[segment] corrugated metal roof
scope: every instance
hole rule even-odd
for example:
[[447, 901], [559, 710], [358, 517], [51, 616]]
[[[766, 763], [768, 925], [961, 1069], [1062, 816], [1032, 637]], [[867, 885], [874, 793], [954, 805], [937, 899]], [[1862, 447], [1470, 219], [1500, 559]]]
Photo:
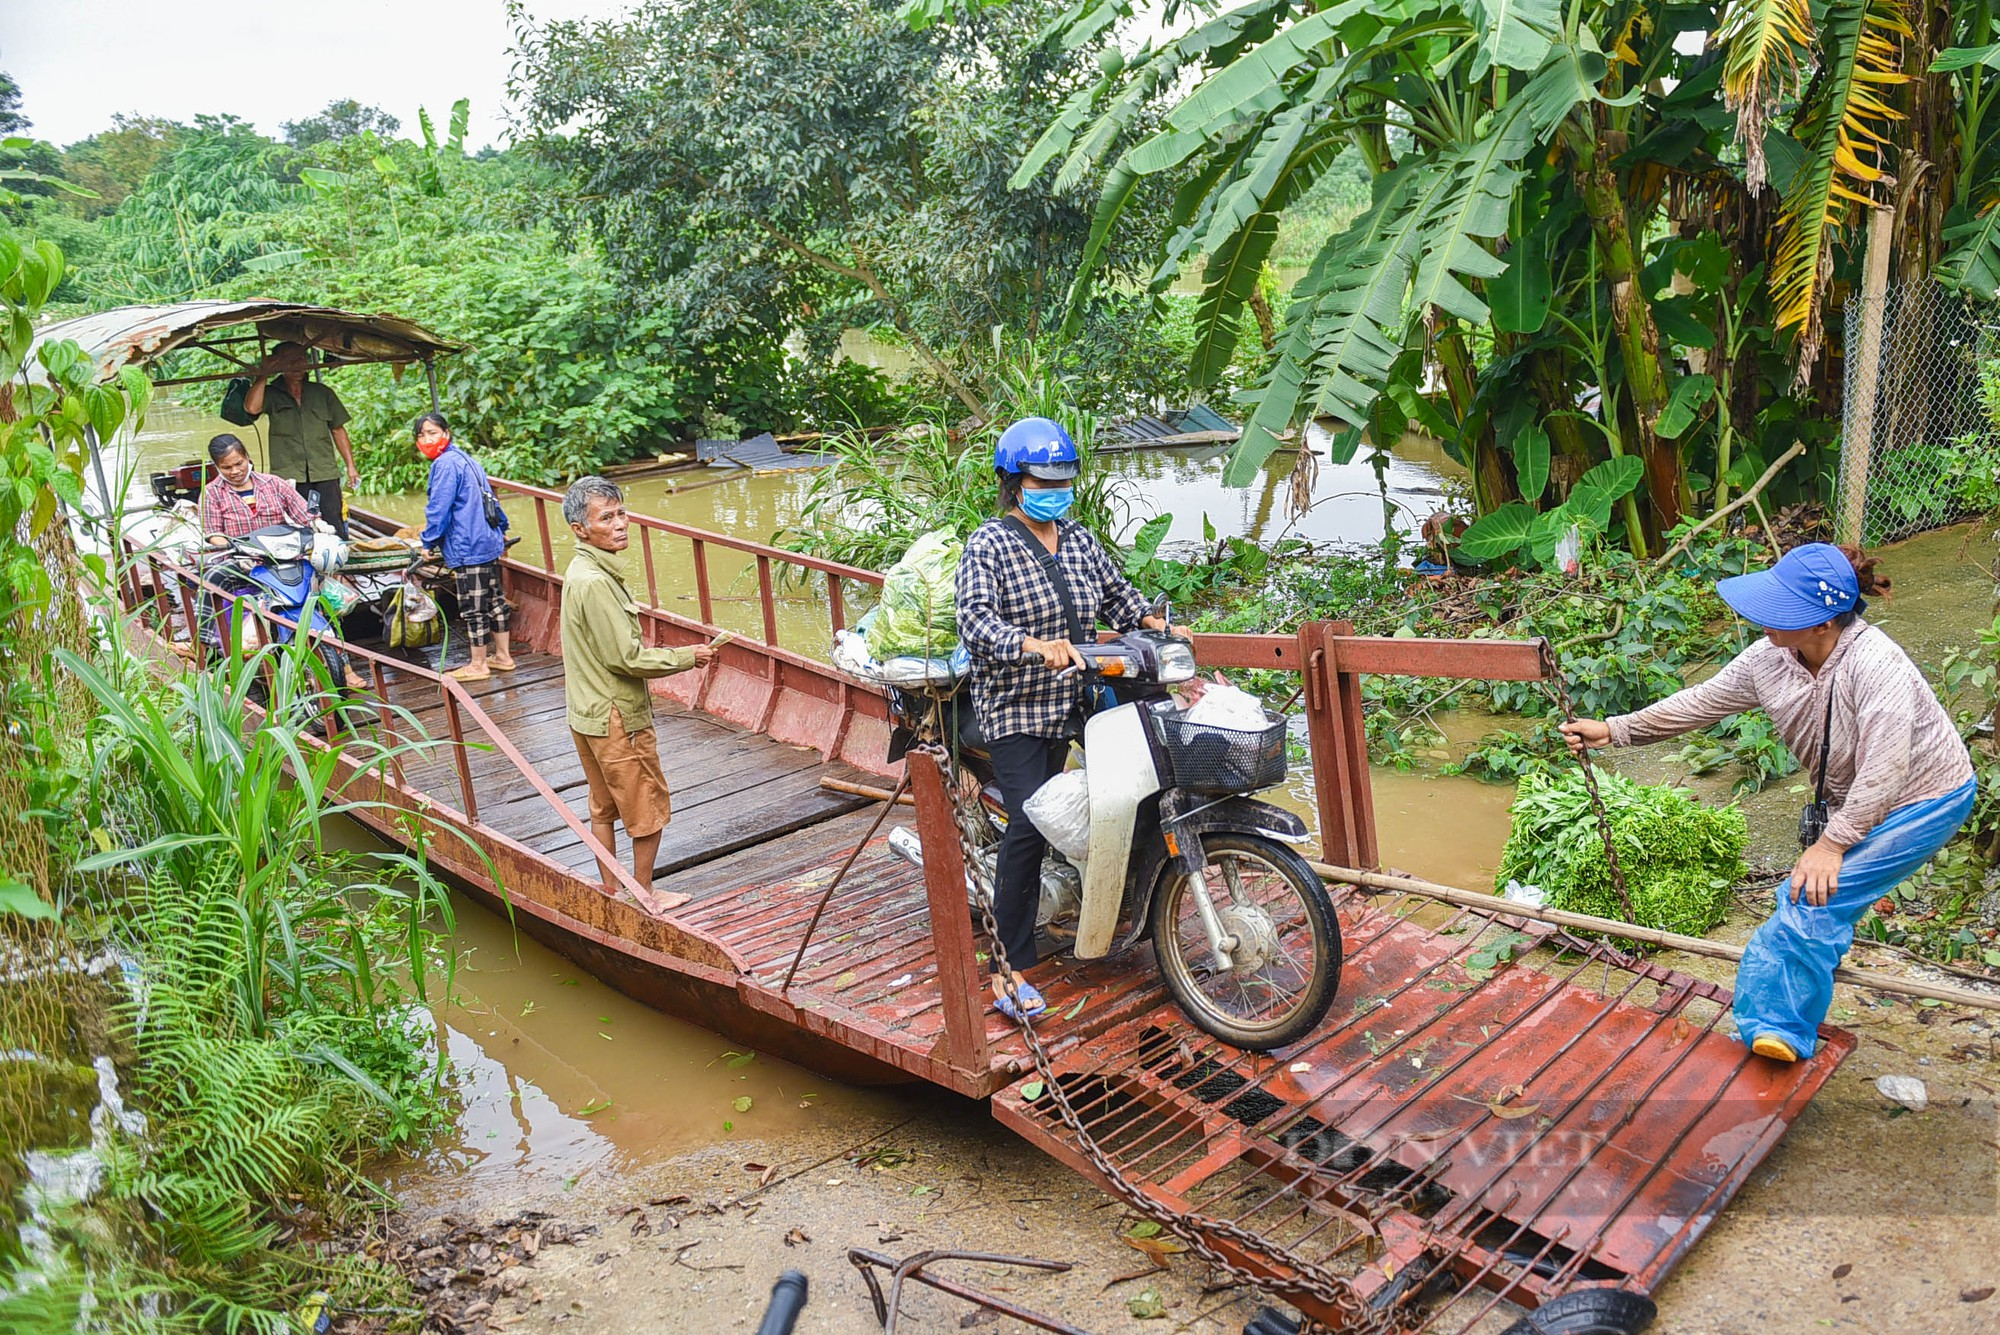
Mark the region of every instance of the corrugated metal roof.
[[[167, 352], [196, 342], [206, 335], [240, 325], [252, 325], [271, 342], [294, 341], [320, 350], [329, 365], [360, 363], [405, 363], [464, 350], [464, 345], [440, 337], [411, 320], [388, 314], [365, 314], [327, 307], [259, 299], [240, 301], [191, 301], [168, 305], [124, 307], [54, 323], [37, 331], [34, 344], [64, 339], [74, 340], [97, 361], [100, 380], [112, 378], [124, 365], [144, 365]], [[29, 367], [38, 366], [31, 352]]]
[[1203, 404], [1170, 411], [1158, 416], [1143, 415], [1105, 423], [1098, 430], [1098, 441], [1114, 446], [1152, 442], [1182, 443], [1181, 438], [1188, 435], [1240, 432], [1238, 427]]

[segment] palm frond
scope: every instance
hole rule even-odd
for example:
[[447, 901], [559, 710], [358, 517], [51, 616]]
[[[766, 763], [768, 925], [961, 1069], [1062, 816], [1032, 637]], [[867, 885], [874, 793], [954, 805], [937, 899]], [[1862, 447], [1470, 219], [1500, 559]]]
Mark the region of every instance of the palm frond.
[[1420, 168], [1407, 165], [1377, 179], [1372, 206], [1343, 233], [1330, 237], [1294, 288], [1285, 333], [1251, 419], [1229, 461], [1225, 482], [1232, 486], [1247, 486], [1267, 457], [1276, 450], [1311, 394], [1308, 378], [1328, 364], [1344, 369], [1325, 379], [1328, 389], [1353, 384], [1356, 398], [1368, 397], [1362, 377], [1385, 377], [1398, 352], [1403, 296], [1416, 263], [1412, 239], [1396, 231], [1416, 184]]
[[1810, 0], [1734, 0], [1714, 32], [1710, 44], [1725, 49], [1723, 84], [1725, 104], [1737, 115], [1736, 139], [1745, 152], [1746, 177], [1752, 190], [1762, 189], [1768, 172], [1762, 143], [1770, 114], [1782, 100], [1796, 93], [1802, 74], [1802, 60], [1808, 56], [1814, 39]]
[[1870, 188], [1884, 176], [1882, 161], [1890, 122], [1902, 117], [1888, 102], [1885, 90], [1909, 80], [1902, 70], [1902, 40], [1910, 31], [1899, 0], [1832, 0], [1822, 30], [1822, 69], [1798, 120], [1807, 155], [1784, 202], [1778, 222], [1779, 236], [1771, 270], [1771, 289], [1779, 326], [1797, 337], [1799, 375], [1807, 375], [1822, 342], [1822, 298], [1832, 267], [1832, 248], [1852, 204], [1876, 204]]
[[1204, 272], [1204, 287], [1197, 313], [1191, 376], [1196, 386], [1212, 386], [1219, 380], [1234, 351], [1238, 334], [1238, 318], [1252, 293], [1277, 236], [1279, 214], [1303, 195], [1333, 160], [1340, 146], [1330, 135], [1310, 134], [1320, 117], [1319, 108], [1307, 104], [1278, 115], [1228, 184], [1216, 196], [1199, 249], [1208, 256]]
[[1950, 249], [1935, 271], [1935, 278], [1945, 287], [1988, 299], [2000, 298], [2000, 202], [1989, 200], [1976, 210], [1968, 209], [1950, 221], [1943, 235]]

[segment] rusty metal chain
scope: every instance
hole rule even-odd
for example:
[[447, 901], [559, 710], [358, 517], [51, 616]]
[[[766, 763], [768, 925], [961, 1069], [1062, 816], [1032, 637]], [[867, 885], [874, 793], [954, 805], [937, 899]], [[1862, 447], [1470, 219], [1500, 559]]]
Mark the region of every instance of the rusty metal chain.
[[[1601, 795], [1587, 746], [1577, 756], [1604, 846], [1613, 884], [1628, 922], [1637, 922], [1623, 870], [1615, 846], [1607, 809]], [[1576, 722], [1577, 714], [1562, 671], [1549, 642], [1544, 638], [1539, 647], [1544, 670], [1543, 686], [1560, 708], [1565, 722]]]
[[[1022, 1013], [1019, 1023], [1044, 1090], [1085, 1157], [1126, 1204], [1187, 1245], [1196, 1256], [1242, 1284], [1288, 1297], [1307, 1296], [1341, 1315], [1340, 1331], [1371, 1335], [1392, 1330], [1393, 1308], [1374, 1309], [1349, 1279], [1292, 1253], [1240, 1225], [1202, 1215], [1178, 1212], [1151, 1197], [1127, 1178], [1087, 1130], [1058, 1079], [1049, 1054], [1030, 1017]], [[987, 819], [979, 809], [975, 786], [961, 783], [952, 757], [943, 747], [931, 744], [924, 748], [942, 766], [966, 871], [978, 895], [981, 922], [1008, 993], [1014, 996], [1013, 969], [1006, 957], [992, 906], [997, 887], [976, 854], [975, 826]], [[1258, 1273], [1229, 1259], [1210, 1240], [1224, 1240], [1269, 1263], [1276, 1274]]]

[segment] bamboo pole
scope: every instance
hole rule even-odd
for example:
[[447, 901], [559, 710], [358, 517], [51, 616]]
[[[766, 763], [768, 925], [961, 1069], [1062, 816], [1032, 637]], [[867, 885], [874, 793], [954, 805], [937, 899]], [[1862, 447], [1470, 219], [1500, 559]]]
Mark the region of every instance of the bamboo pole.
[[[1574, 912], [1518, 904], [1492, 894], [1448, 886], [1411, 877], [1399, 877], [1311, 861], [1311, 868], [1325, 879], [1375, 891], [1414, 894], [1501, 917], [1522, 918], [1580, 930], [1590, 931], [1712, 958], [1740, 961], [1744, 953], [1741, 947]], [[1875, 991], [1936, 1000], [1970, 1008], [2000, 1012], [2000, 994], [1894, 978], [1875, 971], [1844, 966], [1834, 969], [1835, 981]]]
[[893, 799], [897, 805], [915, 806], [915, 797], [904, 791], [901, 783], [893, 794], [889, 789], [854, 783], [830, 777], [822, 777], [818, 786], [823, 790], [836, 793], [861, 797], [877, 801], [889, 801]]

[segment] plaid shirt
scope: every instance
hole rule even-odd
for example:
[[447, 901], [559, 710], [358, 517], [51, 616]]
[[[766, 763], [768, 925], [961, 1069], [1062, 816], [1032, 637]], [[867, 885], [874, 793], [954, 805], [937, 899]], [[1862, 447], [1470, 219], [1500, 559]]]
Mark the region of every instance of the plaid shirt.
[[274, 475], [252, 471], [250, 478], [252, 506], [220, 477], [207, 485], [202, 493], [200, 516], [204, 534], [219, 533], [231, 538], [244, 536], [260, 527], [286, 522], [303, 525], [311, 521], [308, 508], [292, 482]]
[[[1060, 599], [1035, 550], [999, 519], [984, 522], [966, 542], [956, 579], [958, 631], [973, 662], [972, 697], [979, 728], [988, 740], [1016, 734], [1056, 738], [1082, 696], [1081, 677], [1058, 678], [1036, 655], [1022, 655], [1022, 639], [1061, 640], [1070, 637]], [[1136, 628], [1149, 606], [1086, 528], [1067, 518], [1058, 520], [1058, 558], [1079, 617], [1087, 633], [1102, 619], [1120, 631]]]

